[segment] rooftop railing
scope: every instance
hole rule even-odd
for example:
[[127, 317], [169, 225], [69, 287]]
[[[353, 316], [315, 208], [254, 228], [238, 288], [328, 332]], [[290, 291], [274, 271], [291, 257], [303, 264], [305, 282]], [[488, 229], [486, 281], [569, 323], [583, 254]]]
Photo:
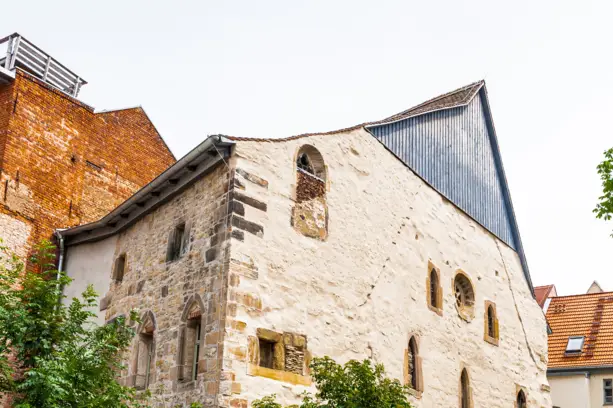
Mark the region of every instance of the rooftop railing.
[[85, 80], [67, 68], [41, 49], [30, 42], [18, 33], [15, 33], [4, 38], [0, 39], [0, 50], [5, 49], [5, 53], [0, 56], [0, 66], [9, 71], [14, 71], [17, 67], [25, 71], [58, 89], [74, 97], [77, 97], [81, 87], [87, 83]]

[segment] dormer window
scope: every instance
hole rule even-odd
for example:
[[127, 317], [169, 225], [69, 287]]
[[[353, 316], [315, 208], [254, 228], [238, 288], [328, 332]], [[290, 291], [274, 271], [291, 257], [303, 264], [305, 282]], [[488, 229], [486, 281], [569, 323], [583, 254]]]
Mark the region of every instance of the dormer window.
[[566, 349], [566, 353], [581, 353], [584, 341], [584, 337], [582, 336], [572, 336], [574, 337], [569, 337], [569, 338]]

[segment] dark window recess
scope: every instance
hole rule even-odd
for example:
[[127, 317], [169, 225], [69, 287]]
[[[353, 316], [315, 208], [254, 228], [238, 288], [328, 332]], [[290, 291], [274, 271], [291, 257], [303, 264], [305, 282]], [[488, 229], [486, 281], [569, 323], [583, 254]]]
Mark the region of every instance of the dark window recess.
[[523, 391], [524, 390], [520, 390], [517, 396], [517, 399], [516, 404], [517, 408], [527, 408], [527, 406], [526, 397]]
[[611, 379], [604, 379], [603, 381], [603, 385], [604, 403], [607, 404], [613, 404], [613, 380]]
[[438, 287], [439, 285], [438, 280], [438, 276], [435, 270], [433, 269], [430, 274], [430, 296], [431, 306], [435, 308], [440, 308], [440, 305], [438, 303]]
[[88, 160], [86, 160], [86, 164], [91, 167], [99, 171], [102, 171], [103, 169], [102, 167]]
[[125, 269], [126, 256], [127, 255], [123, 254], [118, 257], [117, 258], [115, 262], [114, 275], [114, 280], [117, 282], [122, 282], [123, 280]]
[[259, 345], [260, 357], [259, 366], [273, 369], [273, 363], [275, 343], [261, 339], [259, 339]]
[[167, 261], [174, 261], [178, 259], [186, 252], [188, 244], [186, 236], [186, 228], [185, 223], [181, 223], [174, 228], [169, 237], [168, 249], [167, 256]]
[[489, 305], [487, 314], [488, 322], [488, 336], [492, 338], [496, 338], [495, 327], [495, 318], [494, 311], [492, 306], [490, 306]]

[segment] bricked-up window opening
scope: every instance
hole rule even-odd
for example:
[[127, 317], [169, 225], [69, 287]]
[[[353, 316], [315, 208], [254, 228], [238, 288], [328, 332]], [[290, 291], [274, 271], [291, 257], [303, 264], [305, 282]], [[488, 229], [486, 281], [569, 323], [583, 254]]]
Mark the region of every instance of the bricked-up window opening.
[[460, 382], [461, 382], [460, 391], [460, 408], [471, 408], [470, 403], [471, 400], [469, 378], [466, 369], [462, 369], [461, 377]]
[[167, 256], [167, 261], [173, 261], [177, 260], [184, 254], [187, 249], [186, 231], [186, 227], [185, 223], [181, 223], [174, 228], [169, 237]]
[[438, 275], [434, 269], [432, 269], [430, 273], [430, 298], [431, 306], [435, 308], [441, 308], [441, 305], [438, 304], [438, 290], [439, 286]]
[[524, 390], [520, 390], [517, 395], [516, 406], [518, 408], [527, 408], [526, 396], [525, 395], [523, 391]]
[[604, 379], [603, 382], [603, 386], [604, 402], [605, 404], [609, 403], [609, 404], [613, 403], [613, 380], [611, 379]]
[[292, 211], [292, 215], [291, 224], [297, 232], [308, 237], [323, 240], [327, 239], [328, 212], [326, 198], [326, 167], [322, 156], [319, 151], [312, 146], [308, 145], [303, 145], [297, 153], [296, 160], [296, 173], [295, 204]]
[[259, 366], [267, 368], [273, 368], [275, 344], [274, 342], [268, 341], [263, 339], [259, 339], [259, 347], [260, 357]]
[[126, 261], [126, 254], [121, 254], [116, 258], [114, 267], [113, 278], [115, 282], [122, 282], [124, 277]]
[[487, 313], [488, 333], [490, 337], [494, 338], [496, 337], [495, 328], [495, 313], [493, 308], [494, 307], [490, 305], [488, 308]]
[[150, 381], [150, 376], [152, 368], [152, 362], [154, 350], [153, 349], [153, 333], [141, 333], [139, 335], [137, 349], [137, 359], [134, 377], [135, 377], [134, 384], [135, 388], [140, 389], [144, 389], [148, 388]]

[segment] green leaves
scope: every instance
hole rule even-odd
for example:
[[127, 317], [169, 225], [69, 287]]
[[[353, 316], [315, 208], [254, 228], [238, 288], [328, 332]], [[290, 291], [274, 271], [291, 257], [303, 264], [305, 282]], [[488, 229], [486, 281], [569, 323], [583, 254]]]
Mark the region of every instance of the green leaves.
[[[398, 380], [386, 378], [383, 365], [375, 365], [369, 360], [360, 361], [352, 360], [343, 365], [338, 364], [328, 357], [315, 358], [311, 364], [312, 376], [318, 391], [314, 397], [306, 393], [299, 408], [361, 408], [370, 407], [393, 408], [411, 408], [406, 396], [407, 392], [406, 386], [401, 385]], [[274, 394], [252, 403], [254, 408], [283, 408], [276, 402]]]
[[[53, 264], [55, 248], [47, 241], [38, 246], [36, 254], [27, 270], [20, 260], [4, 247], [0, 247], [0, 391], [16, 395], [15, 408], [45, 407], [50, 408], [146, 407], [146, 401], [138, 400], [134, 390], [119, 384], [114, 376], [122, 369], [121, 356], [130, 344], [135, 333], [123, 316], [104, 326], [97, 326], [91, 319], [97, 315], [92, 311], [97, 302], [97, 295], [90, 285], [79, 298], [75, 298], [67, 305], [63, 302], [62, 287], [70, 284], [71, 279], [55, 270]], [[16, 363], [12, 365], [8, 362], [8, 355], [15, 356]]]
[[[599, 197], [599, 201], [593, 211], [598, 219], [603, 219], [607, 221], [611, 220], [613, 213], [613, 148], [604, 152], [605, 159], [597, 167], [597, 173], [599, 174], [602, 184], [603, 194]], [[611, 235], [613, 238], [613, 233]]]

